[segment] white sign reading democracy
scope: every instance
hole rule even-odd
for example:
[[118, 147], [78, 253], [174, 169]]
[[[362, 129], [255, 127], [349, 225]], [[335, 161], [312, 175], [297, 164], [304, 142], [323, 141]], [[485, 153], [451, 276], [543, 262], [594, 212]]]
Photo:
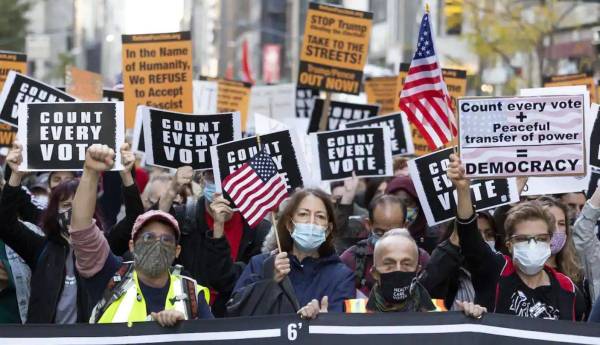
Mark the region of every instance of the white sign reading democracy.
[[547, 176], [572, 175], [585, 175], [586, 164], [584, 122], [584, 94], [548, 96], [484, 98], [465, 98], [459, 99], [460, 154], [468, 177]]

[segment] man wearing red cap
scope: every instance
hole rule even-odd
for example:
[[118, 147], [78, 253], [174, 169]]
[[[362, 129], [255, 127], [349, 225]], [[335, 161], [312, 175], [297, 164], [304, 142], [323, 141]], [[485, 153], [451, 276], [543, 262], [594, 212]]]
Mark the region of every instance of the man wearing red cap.
[[100, 173], [110, 169], [114, 163], [115, 152], [106, 145], [93, 145], [88, 148], [82, 177], [73, 201], [70, 233], [76, 259], [76, 266], [80, 274], [86, 281], [85, 285], [92, 301], [98, 301], [93, 310], [90, 322], [97, 323], [133, 322], [155, 320], [162, 326], [173, 326], [180, 320], [200, 318], [213, 318], [208, 306], [209, 292], [207, 288], [197, 285], [194, 280], [179, 274], [180, 267], [170, 268], [181, 249], [179, 245], [180, 230], [177, 222], [170, 214], [160, 211], [149, 211], [139, 216], [133, 226], [129, 249], [134, 258], [133, 263], [125, 263], [111, 252], [106, 238], [96, 225], [96, 220], [92, 219], [97, 196], [96, 192]]

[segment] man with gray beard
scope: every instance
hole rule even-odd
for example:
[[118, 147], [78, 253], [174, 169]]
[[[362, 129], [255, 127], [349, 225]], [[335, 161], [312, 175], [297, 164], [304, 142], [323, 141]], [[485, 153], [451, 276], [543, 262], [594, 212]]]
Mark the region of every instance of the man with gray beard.
[[196, 284], [196, 280], [180, 275], [181, 267], [170, 268], [181, 249], [179, 244], [180, 232], [179, 226], [173, 215], [160, 211], [149, 211], [139, 216], [133, 226], [129, 248], [135, 261], [126, 263], [112, 253], [104, 235], [96, 225], [96, 220], [92, 218], [95, 207], [97, 187], [100, 173], [111, 169], [114, 163], [115, 152], [106, 145], [92, 145], [87, 149], [82, 177], [74, 198], [73, 203], [70, 231], [72, 244], [76, 258], [76, 267], [83, 278], [91, 300], [97, 303], [92, 312], [90, 323], [103, 323], [132, 322], [155, 320], [162, 326], [172, 326], [181, 320], [213, 317], [208, 305], [210, 295], [207, 288]]

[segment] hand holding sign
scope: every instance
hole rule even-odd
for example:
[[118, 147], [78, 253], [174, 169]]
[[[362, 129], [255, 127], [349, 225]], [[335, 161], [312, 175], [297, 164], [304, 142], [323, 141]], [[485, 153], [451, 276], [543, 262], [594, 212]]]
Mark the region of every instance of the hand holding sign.
[[115, 158], [115, 153], [113, 149], [106, 145], [94, 144], [87, 149], [84, 166], [84, 170], [92, 171], [97, 172], [101, 172], [109, 170], [113, 167]]
[[450, 154], [450, 162], [447, 174], [450, 179], [457, 189], [461, 189], [465, 190], [469, 189], [470, 182], [465, 176], [465, 170], [459, 157], [455, 154]]
[[6, 162], [12, 171], [9, 182], [9, 185], [14, 186], [19, 186], [24, 172], [19, 170], [19, 166], [23, 160], [22, 153], [22, 145], [18, 141], [14, 141], [11, 149], [10, 149], [6, 158]]
[[179, 168], [178, 168], [172, 183], [173, 183], [173, 190], [177, 191], [178, 192], [185, 186], [191, 183], [193, 175], [193, 170], [191, 166], [183, 166]]

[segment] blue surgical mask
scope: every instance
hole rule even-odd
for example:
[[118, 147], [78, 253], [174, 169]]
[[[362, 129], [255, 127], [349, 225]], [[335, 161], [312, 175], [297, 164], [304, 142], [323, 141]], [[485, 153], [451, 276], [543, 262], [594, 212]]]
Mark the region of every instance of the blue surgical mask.
[[294, 223], [294, 230], [291, 235], [297, 248], [305, 252], [312, 252], [319, 248], [326, 240], [326, 229], [322, 226], [311, 223]]
[[203, 193], [204, 197], [209, 204], [212, 203], [214, 195], [214, 194], [216, 191], [216, 187], [214, 183], [205, 182], [204, 188], [203, 189]]

